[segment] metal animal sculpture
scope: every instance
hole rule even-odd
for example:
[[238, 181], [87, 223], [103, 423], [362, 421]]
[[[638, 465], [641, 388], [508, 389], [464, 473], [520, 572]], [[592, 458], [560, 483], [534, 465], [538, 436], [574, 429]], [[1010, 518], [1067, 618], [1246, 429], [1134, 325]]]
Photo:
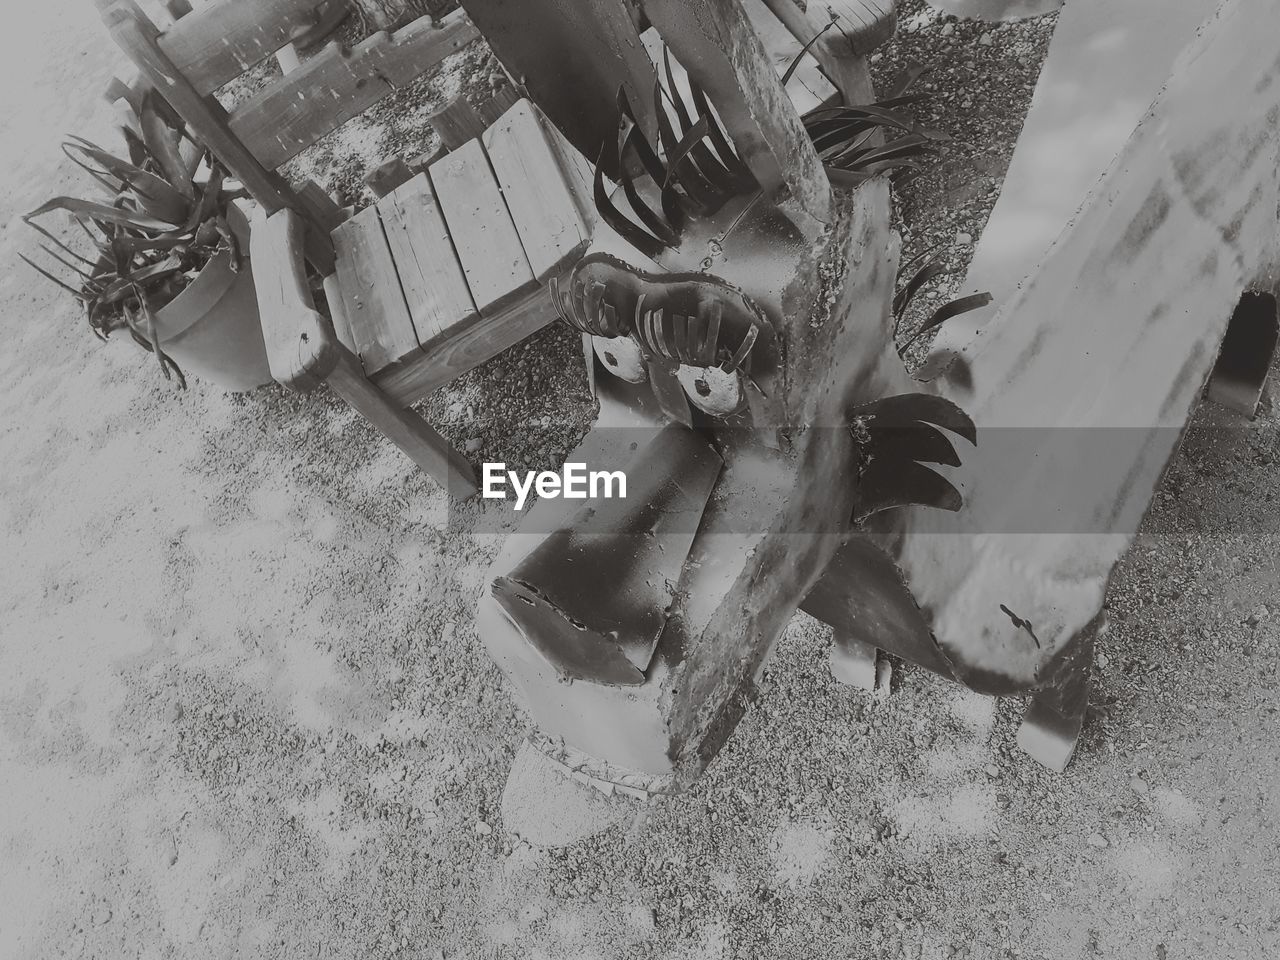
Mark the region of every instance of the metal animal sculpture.
[[[833, 625], [833, 672], [866, 683], [881, 648], [989, 695], [1032, 694], [1018, 741], [1041, 762], [1064, 768], [1080, 733], [1104, 587], [1210, 374], [1237, 300], [1271, 304], [1260, 334], [1227, 338], [1268, 353], [1275, 345], [1275, 288], [1280, 281], [1279, 68], [1272, 57], [1240, 58], [1258, 23], [1280, 23], [1280, 0], [1232, 0], [1198, 44], [1055, 251], [969, 346], [934, 361], [928, 384], [909, 377], [892, 342], [898, 243], [889, 227], [889, 191], [884, 176], [860, 176], [850, 192], [833, 193], [817, 149], [832, 127], [787, 116], [757, 41], [730, 0], [648, 0], [642, 8], [691, 76], [686, 100], [678, 70], [665, 61], [652, 142], [625, 99], [616, 141], [603, 145], [596, 195], [603, 223], [589, 253], [554, 288], [563, 318], [582, 333], [601, 417], [570, 458], [626, 471], [634, 481], [626, 509], [541, 502], [493, 565], [493, 589], [478, 609], [479, 633], [537, 724], [536, 749], [578, 780], [636, 795], [679, 788], [706, 765], [732, 730], [757, 671], [795, 609]], [[1255, 362], [1219, 364], [1220, 369], [1266, 371]], [[605, 162], [616, 172], [616, 190], [606, 189]], [[1220, 103], [1247, 101], [1227, 118]]]

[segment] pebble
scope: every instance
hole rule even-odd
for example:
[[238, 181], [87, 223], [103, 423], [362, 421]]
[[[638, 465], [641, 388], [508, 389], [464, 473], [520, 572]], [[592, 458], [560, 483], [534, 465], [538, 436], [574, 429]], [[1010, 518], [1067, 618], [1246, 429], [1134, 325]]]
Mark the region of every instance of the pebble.
[[951, 22], [947, 22], [942, 28], [940, 32], [941, 36], [948, 37], [952, 36], [955, 31], [955, 25]]
[[492, 827], [484, 821], [477, 821], [474, 826], [474, 831], [477, 835], [484, 836], [489, 836], [492, 832]]
[[469, 438], [465, 441], [465, 452], [472, 453], [478, 452], [481, 448], [482, 442], [481, 438], [475, 437]]
[[165, 713], [165, 719], [169, 722], [177, 722], [183, 718], [185, 711], [181, 704], [175, 701], [168, 706]]
[[994, 778], [999, 777], [999, 768], [994, 764], [988, 764], [985, 768], [985, 772], [989, 777]]
[[1109, 846], [1107, 839], [1097, 832], [1088, 836], [1087, 843], [1091, 846], [1100, 849], [1105, 848]]
[[1130, 785], [1134, 792], [1142, 796], [1146, 796], [1149, 792], [1149, 785], [1140, 777], [1135, 777], [1130, 781]]
[[978, 41], [979, 45], [990, 46], [993, 42], [991, 34], [985, 33], [980, 36]]
[[973, 238], [971, 234], [963, 231], [958, 231], [956, 235], [956, 243], [963, 246], [969, 245], [973, 243]]

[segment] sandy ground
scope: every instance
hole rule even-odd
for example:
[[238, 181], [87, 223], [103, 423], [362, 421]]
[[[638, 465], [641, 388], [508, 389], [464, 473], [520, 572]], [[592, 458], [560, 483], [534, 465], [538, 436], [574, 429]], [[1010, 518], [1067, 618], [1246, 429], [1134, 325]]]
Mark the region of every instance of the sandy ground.
[[[3, 350], [0, 373], [0, 957], [816, 958], [825, 957], [1261, 958], [1280, 955], [1280, 754], [1276, 536], [1224, 531], [1274, 527], [1278, 420], [1271, 394], [1251, 428], [1215, 430], [1222, 413], [1203, 409], [1110, 593], [1111, 630], [1102, 642], [1090, 719], [1079, 756], [1065, 777], [1043, 772], [1012, 746], [1021, 704], [974, 696], [914, 668], [899, 669], [888, 699], [841, 688], [826, 674], [824, 630], [798, 616], [766, 671], [762, 691], [723, 753], [696, 787], [566, 851], [542, 852], [506, 834], [499, 813], [500, 789], [527, 724], [479, 647], [471, 615], [498, 537], [468, 533], [483, 518], [475, 506], [456, 511], [389, 446], [329, 397], [298, 399], [272, 388], [236, 398], [199, 384], [177, 395], [127, 343], [99, 349], [70, 305], [16, 264], [17, 212], [71, 182], [55, 151], [62, 130], [84, 129], [115, 56], [87, 1], [46, 0], [7, 23], [0, 60], [5, 89], [0, 160]], [[586, 397], [571, 338], [554, 329], [431, 402], [454, 439], [479, 439], [477, 458], [551, 464], [580, 428]], [[934, 218], [941, 232], [967, 227], [986, 188], [959, 186], [964, 197]], [[954, 33], [956, 64], [984, 63], [969, 26]], [[981, 103], [960, 122], [982, 126]]]

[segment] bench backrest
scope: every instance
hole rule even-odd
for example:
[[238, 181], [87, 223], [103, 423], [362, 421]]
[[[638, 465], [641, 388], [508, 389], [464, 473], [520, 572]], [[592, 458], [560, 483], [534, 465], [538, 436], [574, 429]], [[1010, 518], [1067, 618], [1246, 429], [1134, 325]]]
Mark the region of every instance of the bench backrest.
[[[619, 85], [631, 89], [633, 106], [642, 112], [652, 96], [652, 72], [638, 29], [650, 23], [706, 92], [744, 160], [766, 191], [788, 193], [821, 218], [829, 208], [829, 184], [771, 61], [737, 0], [521, 0], [519, 17], [498, 0], [463, 0], [468, 11], [458, 10], [439, 21], [422, 17], [392, 34], [378, 33], [347, 51], [333, 44], [227, 113], [212, 92], [284, 46], [314, 23], [319, 0], [215, 0], [190, 12], [162, 31], [132, 0], [95, 0], [112, 36], [147, 81], [160, 92], [268, 213], [291, 207], [309, 224], [307, 255], [323, 272], [333, 267], [333, 252], [327, 238], [333, 217], [317, 199], [292, 189], [275, 169], [332, 130], [423, 73], [484, 32], [495, 52], [533, 100], [585, 155], [594, 160], [601, 132], [611, 129], [615, 115], [610, 104]], [[589, 61], [591, 84], [578, 76]]]

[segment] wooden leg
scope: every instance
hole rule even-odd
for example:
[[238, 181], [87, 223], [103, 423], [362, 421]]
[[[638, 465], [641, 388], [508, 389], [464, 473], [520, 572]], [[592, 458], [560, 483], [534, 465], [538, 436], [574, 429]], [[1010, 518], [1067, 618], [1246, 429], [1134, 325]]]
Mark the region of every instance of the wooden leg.
[[473, 469], [463, 456], [418, 415], [400, 406], [366, 378], [359, 362], [347, 349], [339, 347], [339, 361], [326, 380], [330, 386], [348, 403], [397, 445], [425, 472], [434, 478], [456, 498], [465, 499], [477, 493], [479, 489]]

